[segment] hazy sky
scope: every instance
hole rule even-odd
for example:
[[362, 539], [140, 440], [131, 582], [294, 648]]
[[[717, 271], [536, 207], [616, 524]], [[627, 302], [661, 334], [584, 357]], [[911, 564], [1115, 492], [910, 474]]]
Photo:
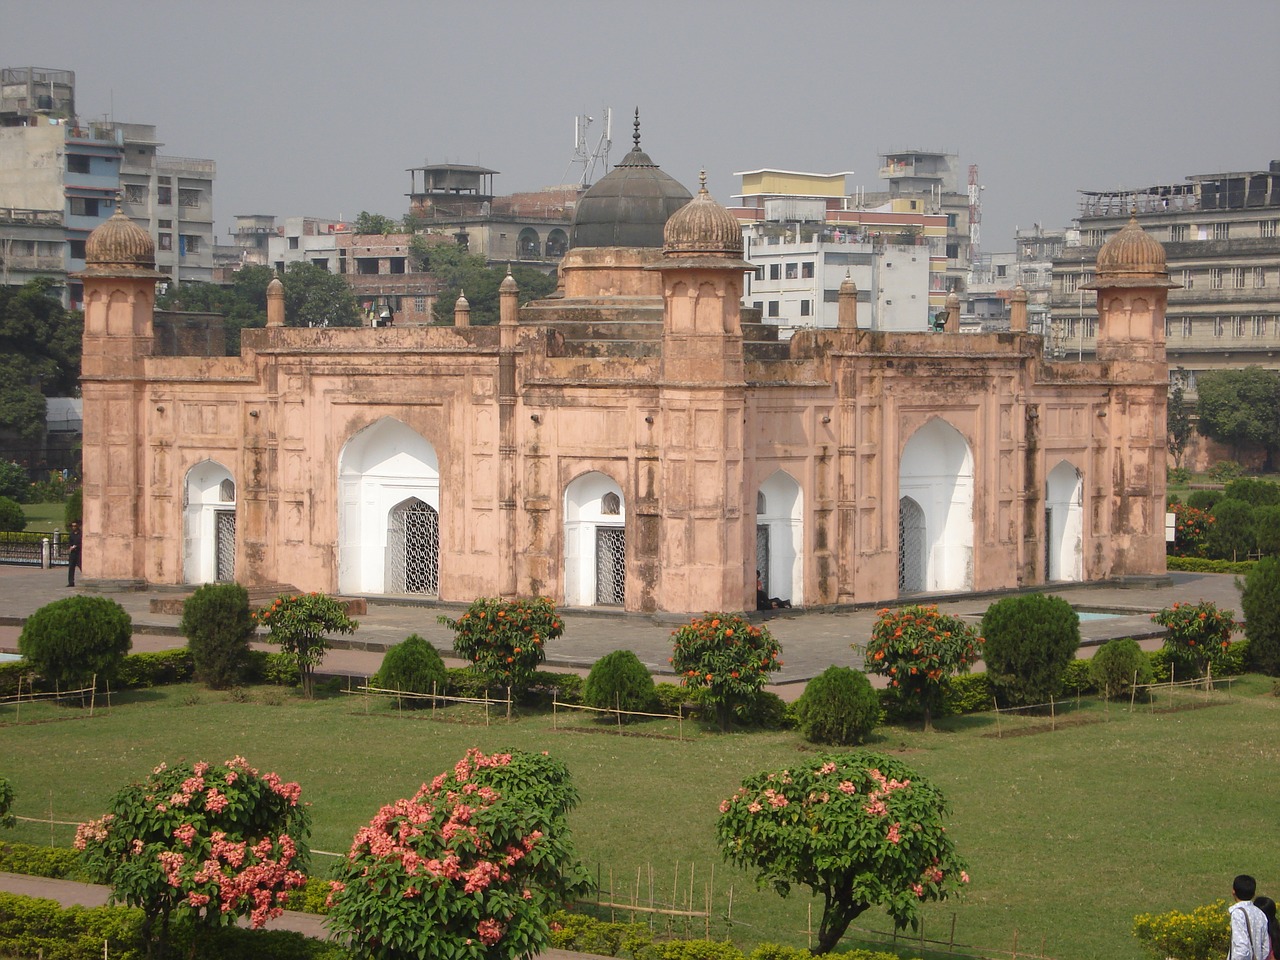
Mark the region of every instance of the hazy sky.
[[354, 217], [362, 209], [398, 216], [407, 211], [408, 167], [451, 160], [498, 169], [495, 192], [506, 193], [577, 179], [570, 167], [575, 115], [615, 109], [613, 163], [630, 147], [630, 112], [641, 109], [643, 147], [665, 171], [694, 190], [702, 166], [713, 194], [724, 203], [740, 189], [732, 172], [767, 167], [823, 172], [854, 170], [848, 186], [879, 190], [878, 153], [911, 148], [959, 152], [962, 164], [978, 163], [983, 191], [982, 247], [987, 252], [1011, 249], [1013, 226], [1066, 226], [1076, 210], [1077, 191], [1176, 182], [1191, 174], [1263, 168], [1280, 154], [1280, 2], [1156, 0], [833, 2], [718, 0], [598, 2], [435, 0], [128, 2], [121, 0], [0, 0], [0, 65], [73, 69], [80, 117], [156, 124], [164, 153], [216, 160], [215, 215], [223, 239], [236, 213]]

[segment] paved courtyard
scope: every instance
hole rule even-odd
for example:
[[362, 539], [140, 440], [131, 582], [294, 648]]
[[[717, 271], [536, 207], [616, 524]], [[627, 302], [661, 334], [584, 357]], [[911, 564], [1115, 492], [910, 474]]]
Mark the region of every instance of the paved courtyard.
[[[1151, 638], [1159, 635], [1148, 615], [1177, 601], [1209, 600], [1240, 613], [1240, 600], [1235, 576], [1173, 572], [1163, 578], [1126, 585], [1056, 585], [1049, 592], [1061, 595], [1080, 611], [1112, 614], [1104, 619], [1082, 618], [1081, 632], [1088, 647], [1116, 637]], [[781, 643], [785, 665], [774, 680], [784, 695], [798, 692], [803, 683], [831, 665], [853, 665], [862, 662], [849, 645], [866, 641], [876, 617], [876, 607], [851, 609], [787, 610], [767, 617], [768, 626]], [[585, 670], [599, 658], [616, 649], [630, 649], [657, 674], [669, 672], [670, 635], [682, 618], [607, 612], [597, 609], [564, 609], [565, 636], [546, 645], [549, 666]], [[385, 648], [416, 632], [445, 652], [451, 647], [452, 633], [436, 620], [441, 613], [457, 617], [462, 605], [369, 597], [369, 609], [355, 635], [339, 638], [323, 664], [324, 672], [367, 675], [377, 670]], [[66, 588], [65, 569], [44, 570], [15, 566], [0, 566], [0, 652], [15, 652], [21, 622], [42, 605], [75, 592], [86, 592], [83, 587]], [[151, 598], [176, 594], [171, 587], [146, 591], [109, 594], [129, 611], [135, 627], [134, 651], [181, 647], [185, 641], [177, 632], [178, 616], [151, 613]], [[949, 596], [919, 599], [923, 602], [936, 602], [943, 612], [977, 620], [997, 596]]]

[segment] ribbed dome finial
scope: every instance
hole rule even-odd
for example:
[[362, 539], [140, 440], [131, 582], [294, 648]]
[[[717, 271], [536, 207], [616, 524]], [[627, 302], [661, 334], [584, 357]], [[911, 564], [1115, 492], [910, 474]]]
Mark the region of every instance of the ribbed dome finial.
[[1166, 254], [1162, 245], [1142, 229], [1135, 214], [1131, 214], [1129, 222], [1102, 246], [1097, 255], [1095, 280], [1085, 285], [1085, 289], [1124, 286], [1177, 286], [1168, 279]]
[[91, 232], [85, 243], [86, 268], [82, 276], [137, 276], [158, 279], [164, 276], [155, 270], [155, 246], [150, 236], [125, 215], [121, 204], [117, 203], [115, 213]]
[[664, 255], [673, 256], [706, 255], [740, 258], [743, 250], [742, 229], [739, 221], [712, 197], [706, 187], [706, 174], [704, 169], [700, 175], [700, 189], [697, 196], [668, 219], [663, 232]]

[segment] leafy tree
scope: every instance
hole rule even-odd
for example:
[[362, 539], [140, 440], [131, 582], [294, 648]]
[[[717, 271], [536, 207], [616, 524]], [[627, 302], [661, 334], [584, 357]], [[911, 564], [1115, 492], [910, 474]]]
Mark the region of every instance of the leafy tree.
[[1266, 557], [1256, 563], [1246, 576], [1241, 596], [1242, 609], [1245, 619], [1244, 628], [1249, 644], [1250, 657], [1254, 666], [1263, 673], [1273, 676], [1280, 674], [1280, 557]]
[[708, 613], [673, 632], [673, 655], [670, 661], [684, 686], [703, 690], [702, 701], [714, 706], [721, 729], [728, 730], [735, 708], [749, 704], [767, 681], [768, 675], [781, 667], [779, 644], [766, 627], [758, 627], [736, 614]]
[[294, 262], [289, 265], [283, 278], [286, 325], [312, 327], [353, 327], [362, 325], [354, 295], [349, 285], [343, 277], [310, 263]]
[[24, 530], [27, 524], [27, 519], [21, 505], [16, 501], [7, 497], [0, 497], [0, 531], [9, 532], [15, 532]]
[[0, 828], [11, 828], [15, 825], [16, 821], [12, 812], [12, 807], [14, 800], [14, 792], [10, 783], [5, 777], [0, 776]]
[[866, 649], [865, 669], [888, 678], [890, 691], [901, 701], [920, 704], [924, 708], [924, 730], [932, 730], [932, 718], [941, 706], [950, 676], [965, 672], [978, 658], [978, 646], [984, 642], [961, 619], [939, 613], [936, 607], [915, 605], [896, 611], [886, 608], [881, 610]]
[[1255, 477], [1241, 477], [1228, 482], [1223, 492], [1223, 499], [1233, 499], [1243, 501], [1253, 506], [1271, 506], [1280, 504], [1280, 483]]
[[1197, 380], [1199, 421], [1197, 427], [1200, 433], [1236, 449], [1251, 444], [1262, 445], [1270, 453], [1280, 442], [1280, 377], [1275, 372], [1254, 366], [1240, 369], [1227, 369], [1207, 372], [1200, 375]]
[[863, 743], [879, 721], [881, 711], [878, 695], [863, 672], [846, 667], [832, 666], [809, 682], [795, 706], [795, 712], [801, 729], [809, 742], [846, 746]]
[[1259, 551], [1265, 556], [1275, 556], [1280, 555], [1280, 505], [1257, 507], [1253, 512], [1254, 537]]
[[169, 310], [188, 310], [221, 314], [225, 318], [228, 355], [238, 355], [240, 351], [240, 334], [243, 329], [266, 326], [266, 288], [275, 274], [271, 268], [261, 265], [251, 265], [242, 268], [234, 274], [230, 285], [191, 282], [170, 286], [157, 299], [157, 308]]
[[437, 621], [454, 631], [454, 650], [458, 656], [468, 661], [489, 684], [522, 688], [528, 685], [538, 667], [545, 660], [545, 643], [563, 635], [563, 623], [552, 601], [546, 598], [518, 598], [511, 600], [492, 598], [476, 598], [457, 621], [442, 615]]
[[395, 220], [383, 215], [361, 211], [353, 225], [353, 229], [356, 234], [373, 235], [385, 235], [396, 233], [399, 226]]
[[1233, 560], [1245, 558], [1255, 547], [1253, 511], [1248, 503], [1235, 499], [1223, 499], [1214, 504], [1211, 510], [1213, 521], [1207, 529], [1206, 542], [1206, 552], [1210, 558]]
[[45, 430], [46, 397], [73, 395], [78, 388], [83, 320], [81, 313], [64, 310], [60, 301], [52, 292], [53, 282], [46, 278], [37, 278], [20, 287], [0, 286], [0, 429], [12, 431], [24, 442], [37, 443]]
[[5, 497], [20, 503], [24, 502], [31, 487], [27, 472], [20, 464], [10, 461], [0, 460], [0, 497]]
[[1176, 467], [1181, 468], [1184, 454], [1192, 432], [1192, 423], [1191, 412], [1185, 399], [1183, 383], [1179, 378], [1171, 391], [1168, 400], [1167, 426], [1169, 451], [1173, 455]]
[[203, 584], [184, 604], [179, 629], [187, 639], [192, 658], [195, 678], [206, 683], [214, 689], [224, 689], [238, 682], [249, 660], [250, 642], [256, 630], [256, 621], [251, 611], [247, 589], [236, 583]]
[[565, 764], [546, 755], [516, 751], [489, 756], [473, 748], [451, 769], [423, 785], [413, 797], [382, 808], [369, 825], [358, 830], [349, 853], [335, 869], [328, 924], [333, 931], [350, 939], [357, 956], [390, 960], [428, 957], [455, 960], [514, 960], [539, 953], [548, 945], [550, 930], [545, 914], [566, 899], [585, 893], [589, 885], [570, 838], [567, 815], [578, 800]]
[[310, 698], [314, 696], [314, 671], [330, 647], [327, 635], [331, 633], [350, 634], [358, 628], [358, 623], [348, 617], [342, 604], [333, 598], [321, 593], [312, 593], [290, 596], [282, 594], [269, 606], [258, 611], [256, 620], [270, 630], [267, 642], [277, 644], [299, 670], [304, 696]]
[[281, 914], [289, 891], [304, 886], [309, 816], [298, 783], [284, 783], [274, 772], [261, 775], [241, 756], [217, 765], [181, 762], [170, 768], [162, 762], [143, 783], [135, 783], [116, 793], [104, 817], [79, 825], [75, 841], [91, 880], [111, 885], [113, 899], [144, 911], [143, 932], [150, 956], [166, 956], [171, 919], [188, 919], [207, 930], [247, 916], [255, 929]]
[[982, 619], [981, 629], [984, 639], [983, 657], [991, 685], [1009, 704], [1040, 704], [1060, 692], [1065, 672], [1080, 646], [1079, 618], [1068, 602], [1061, 598], [1038, 594], [1006, 597], [989, 607]]
[[[410, 244], [410, 255], [418, 265], [438, 279], [442, 288], [433, 309], [436, 323], [445, 325], [452, 324], [454, 305], [460, 293], [464, 291], [471, 308], [470, 321], [472, 325], [492, 325], [499, 321], [499, 287], [506, 275], [506, 268], [489, 268], [483, 258], [469, 254], [456, 244], [443, 243], [431, 244], [426, 237], [419, 235]], [[519, 299], [522, 304], [549, 296], [556, 289], [556, 279], [531, 268], [516, 265], [511, 272], [519, 288]]]
[[127, 612], [116, 601], [103, 597], [73, 596], [47, 604], [27, 618], [19, 638], [19, 652], [47, 679], [66, 685], [86, 683], [95, 675], [111, 678], [131, 647], [132, 623]]
[[824, 902], [815, 954], [823, 954], [835, 948], [852, 921], [873, 906], [884, 905], [898, 927], [919, 925], [922, 901], [946, 899], [970, 879], [942, 822], [947, 806], [941, 791], [898, 760], [863, 750], [844, 754], [804, 758], [788, 769], [749, 776], [734, 796], [721, 802], [716, 829], [721, 852], [728, 861], [753, 872], [760, 887], [770, 886], [785, 898], [793, 885], [805, 886]]

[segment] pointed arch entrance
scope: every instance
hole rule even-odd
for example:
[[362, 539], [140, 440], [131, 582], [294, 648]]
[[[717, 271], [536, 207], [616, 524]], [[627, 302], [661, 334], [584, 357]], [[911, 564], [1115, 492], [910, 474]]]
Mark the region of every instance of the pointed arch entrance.
[[803, 494], [799, 483], [784, 470], [777, 470], [760, 485], [757, 497], [757, 567], [765, 594], [789, 600], [795, 605], [803, 604]]
[[344, 446], [339, 458], [339, 588], [342, 592], [371, 594], [414, 593], [438, 595], [440, 578], [439, 465], [433, 445], [398, 419], [383, 418], [353, 436]]
[[1045, 576], [1048, 581], [1083, 581], [1083, 485], [1081, 471], [1064, 459], [1048, 475], [1045, 505]]
[[601, 472], [591, 472], [578, 477], [566, 487], [564, 503], [564, 603], [569, 606], [624, 606], [627, 568], [626, 557], [625, 506], [620, 485]]
[[[900, 512], [903, 498], [912, 501], [922, 513], [924, 570], [922, 591], [960, 591], [973, 589], [973, 456], [968, 444], [958, 431], [940, 418], [934, 418], [916, 431], [904, 446], [899, 469]], [[917, 529], [922, 523], [912, 510], [909, 527], [903, 528], [900, 514], [900, 538]], [[900, 571], [904, 569], [900, 553]], [[899, 576], [902, 587], [904, 573]]]
[[184, 551], [183, 578], [186, 583], [232, 582], [235, 578], [236, 524], [236, 486], [230, 470], [214, 460], [205, 460], [189, 469], [184, 484]]
[[927, 569], [927, 544], [925, 514], [920, 505], [910, 497], [902, 497], [899, 502], [899, 568], [898, 587], [901, 594], [922, 592], [925, 588]]

